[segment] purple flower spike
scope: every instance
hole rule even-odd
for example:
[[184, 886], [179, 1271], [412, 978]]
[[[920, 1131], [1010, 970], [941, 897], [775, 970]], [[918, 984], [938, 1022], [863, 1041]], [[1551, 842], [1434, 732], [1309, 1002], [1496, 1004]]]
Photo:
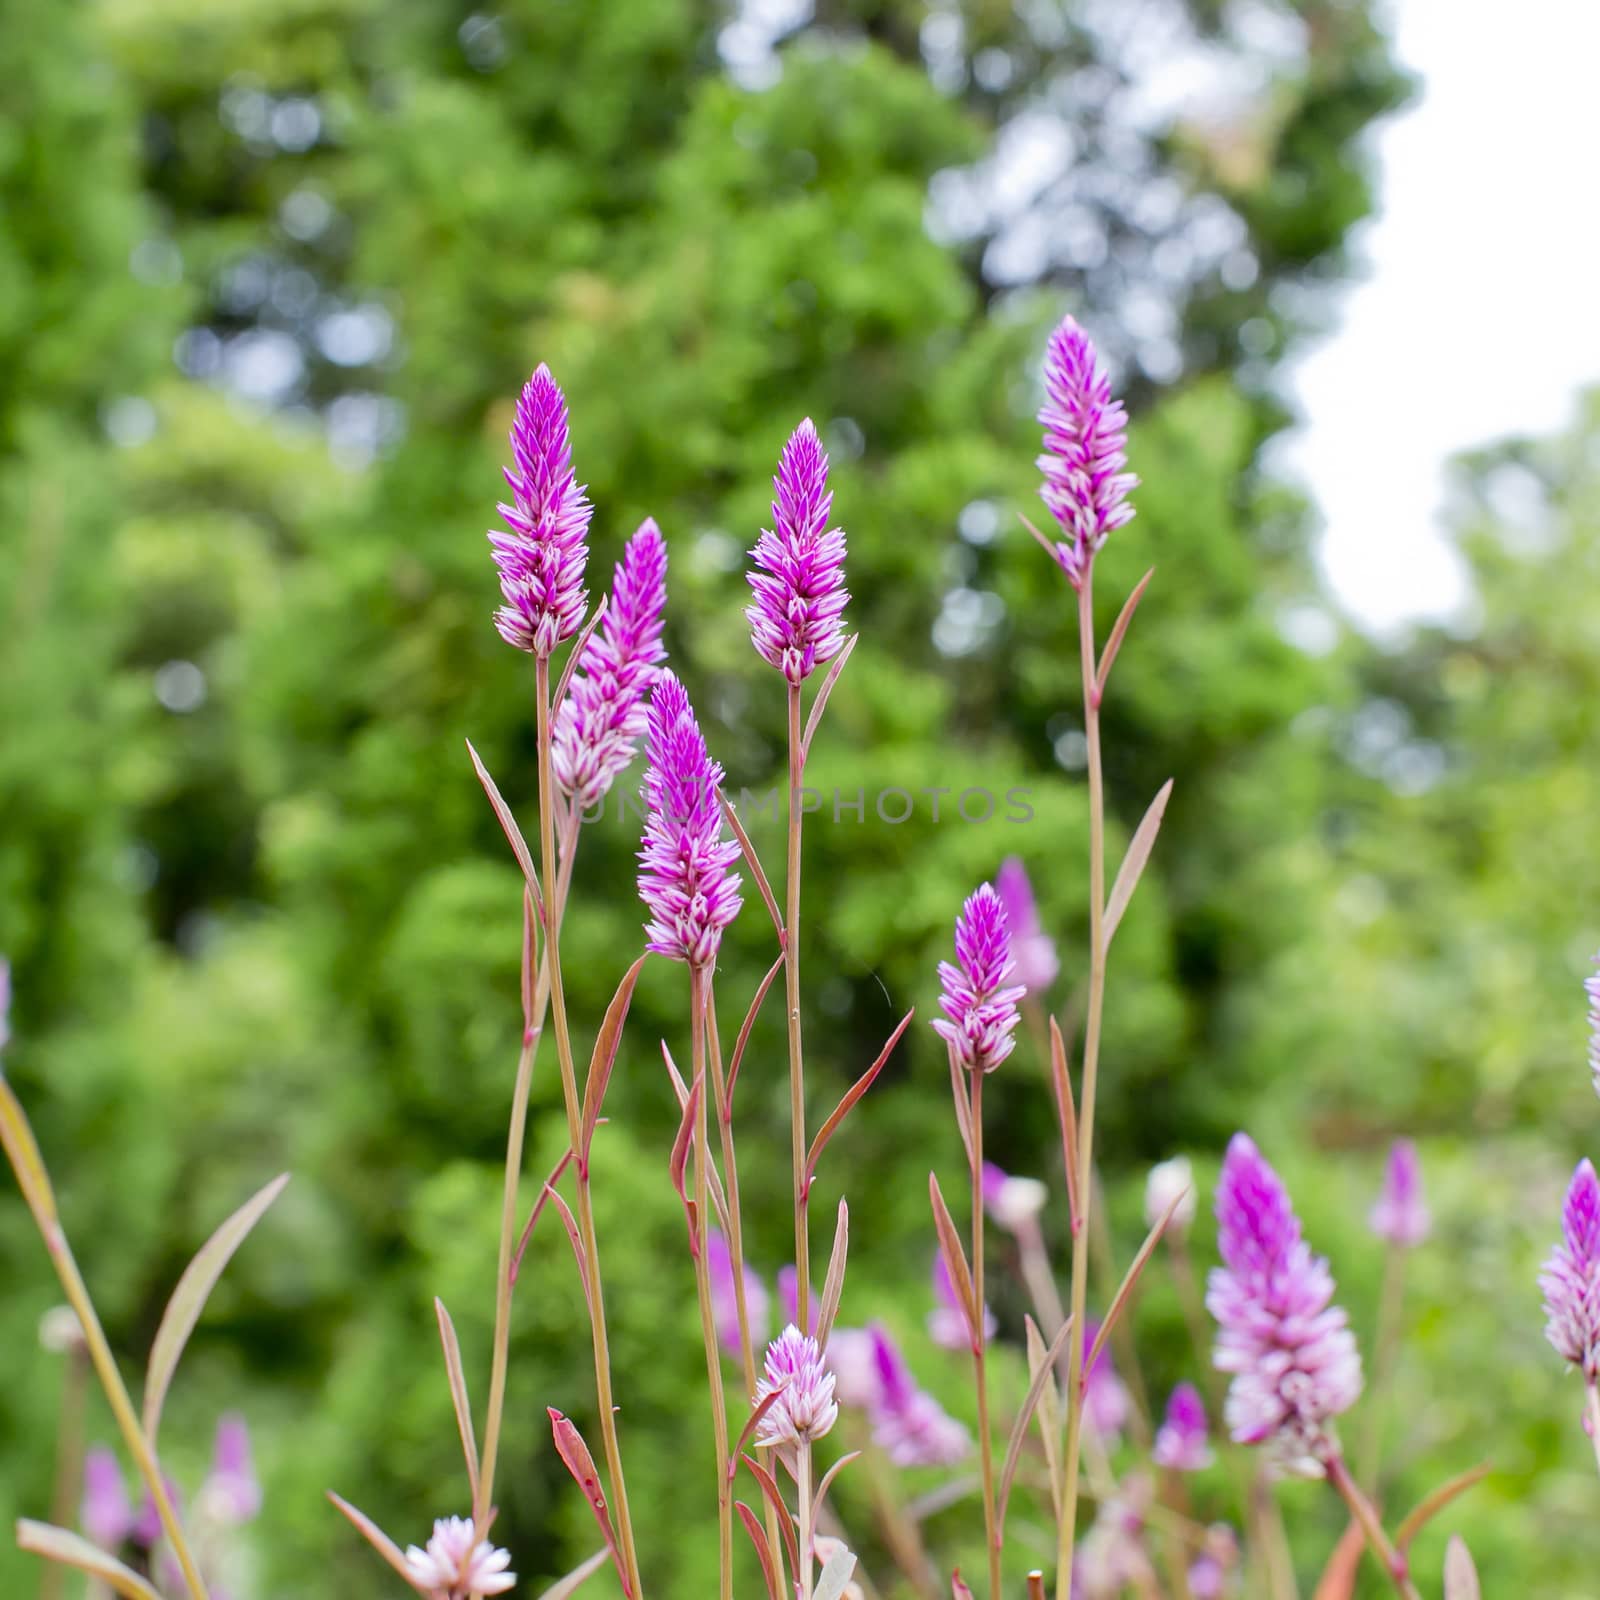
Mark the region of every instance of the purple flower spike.
[[249, 1432], [243, 1418], [229, 1414], [220, 1419], [217, 1427], [212, 1470], [202, 1486], [200, 1500], [203, 1507], [219, 1522], [232, 1525], [248, 1522], [260, 1512], [262, 1501], [262, 1490], [254, 1470]]
[[[719, 1342], [729, 1355], [737, 1357], [742, 1350], [738, 1312], [737, 1292], [730, 1249], [720, 1230], [710, 1229], [708, 1235], [707, 1258], [714, 1318]], [[767, 1291], [759, 1276], [746, 1264], [743, 1269], [746, 1314], [749, 1320], [752, 1346], [766, 1343], [769, 1310]]]
[[640, 860], [639, 892], [653, 918], [647, 926], [647, 949], [698, 966], [714, 965], [722, 934], [740, 910], [739, 877], [729, 869], [740, 853], [737, 841], [723, 839], [723, 821], [717, 795], [723, 778], [721, 765], [711, 760], [683, 687], [670, 670], [663, 670], [652, 697], [648, 720], [649, 767], [644, 786], [646, 816]]
[[1360, 1359], [1343, 1310], [1330, 1305], [1334, 1284], [1325, 1259], [1311, 1256], [1284, 1186], [1247, 1135], [1239, 1133], [1231, 1140], [1215, 1195], [1222, 1266], [1211, 1273], [1205, 1303], [1220, 1327], [1213, 1364], [1233, 1376], [1224, 1413], [1232, 1439], [1243, 1444], [1269, 1444], [1276, 1462], [1285, 1471], [1309, 1477], [1323, 1476], [1338, 1446], [1330, 1420], [1353, 1405], [1363, 1386]]
[[[1118, 1439], [1127, 1423], [1131, 1407], [1128, 1391], [1115, 1370], [1107, 1344], [1084, 1373], [1084, 1414], [1092, 1429], [1108, 1444]], [[1102, 1323], [1090, 1317], [1085, 1324], [1083, 1351], [1086, 1360], [1099, 1332]]]
[[1214, 1458], [1209, 1444], [1207, 1420], [1202, 1397], [1192, 1384], [1179, 1384], [1170, 1397], [1164, 1419], [1155, 1439], [1153, 1457], [1158, 1466], [1177, 1472], [1198, 1472], [1210, 1466]]
[[883, 1326], [873, 1322], [867, 1330], [877, 1379], [877, 1391], [871, 1411], [874, 1442], [900, 1467], [949, 1465], [963, 1458], [970, 1450], [970, 1438], [965, 1428], [946, 1413], [936, 1400], [918, 1387], [898, 1349]]
[[1408, 1140], [1396, 1140], [1391, 1147], [1381, 1192], [1369, 1216], [1369, 1226], [1374, 1234], [1399, 1247], [1413, 1248], [1425, 1242], [1431, 1227], [1431, 1217], [1422, 1195], [1420, 1164], [1414, 1144]]
[[94, 1544], [108, 1551], [115, 1551], [132, 1535], [135, 1517], [116, 1456], [104, 1446], [95, 1446], [85, 1454], [83, 1496], [80, 1511], [80, 1521], [83, 1532]]
[[1580, 1161], [1567, 1192], [1562, 1218], [1563, 1238], [1546, 1262], [1539, 1280], [1547, 1316], [1546, 1337], [1560, 1356], [1580, 1368], [1589, 1386], [1600, 1380], [1600, 1181], [1589, 1159]]
[[[964, 1313], [942, 1252], [936, 1250], [933, 1257], [932, 1279], [937, 1305], [927, 1316], [927, 1327], [930, 1338], [942, 1348], [950, 1350], [971, 1350], [971, 1338]], [[983, 1311], [983, 1335], [986, 1345], [997, 1332], [997, 1321], [986, 1302]]]
[[777, 1389], [782, 1392], [758, 1425], [756, 1443], [763, 1445], [794, 1445], [823, 1437], [833, 1426], [839, 1412], [834, 1396], [835, 1382], [814, 1339], [791, 1324], [767, 1347], [763, 1378], [758, 1384], [753, 1403], [758, 1405]]
[[[796, 1268], [791, 1264], [780, 1268], [777, 1274], [777, 1284], [781, 1311], [786, 1323], [800, 1324], [798, 1292], [798, 1276]], [[808, 1329], [816, 1327], [819, 1321], [820, 1303], [814, 1288], [808, 1287], [809, 1315], [805, 1325]]]
[[[1585, 989], [1588, 999], [1588, 1018], [1590, 1033], [1588, 1049], [1588, 1060], [1597, 1094], [1600, 1094], [1600, 953], [1594, 957], [1596, 969], [1595, 974], [1585, 980]], [[3, 1022], [0, 1022], [0, 1045], [4, 1042]], [[4, 1003], [0, 1002], [0, 1011]]]
[[1014, 856], [1003, 861], [996, 878], [996, 889], [1005, 908], [1019, 985], [1029, 994], [1040, 994], [1052, 984], [1061, 969], [1055, 944], [1043, 931], [1029, 878], [1021, 861]]
[[646, 700], [666, 653], [661, 641], [666, 591], [667, 551], [656, 523], [647, 518], [629, 541], [615, 573], [611, 597], [601, 624], [586, 646], [567, 695], [557, 711], [553, 732], [552, 760], [556, 781], [582, 812], [602, 800], [619, 774], [629, 765], [647, 725]]
[[[135, 1544], [147, 1549], [153, 1548], [164, 1539], [165, 1533], [155, 1501], [146, 1488], [130, 1529], [129, 1536]], [[163, 1480], [170, 1504], [182, 1519], [182, 1498], [175, 1482], [163, 1473]]]
[[503, 470], [514, 501], [497, 507], [509, 531], [491, 530], [489, 537], [506, 604], [495, 614], [496, 628], [509, 645], [546, 658], [558, 644], [579, 631], [588, 598], [582, 586], [587, 556], [586, 536], [592, 508], [572, 472], [566, 398], [542, 363], [521, 392], [510, 437], [515, 466]]
[[1036, 462], [1045, 479], [1040, 494], [1066, 537], [1056, 545], [1057, 558], [1075, 588], [1081, 588], [1094, 557], [1112, 531], [1126, 524], [1135, 514], [1126, 497], [1139, 480], [1124, 470], [1126, 414], [1122, 403], [1112, 397], [1109, 379], [1100, 364], [1095, 348], [1078, 323], [1068, 315], [1050, 336], [1045, 363], [1046, 400], [1038, 418], [1044, 430], [1044, 452]]
[[992, 1072], [1014, 1049], [1013, 1033], [1020, 1018], [1016, 1003], [1025, 991], [1019, 986], [1004, 986], [1014, 969], [1005, 908], [993, 887], [985, 883], [967, 899], [955, 928], [955, 951], [958, 965], [940, 962], [941, 1006], [947, 1020], [934, 1020], [932, 1026], [954, 1051], [959, 1065], [970, 1071]]
[[774, 481], [773, 530], [763, 530], [751, 554], [758, 571], [747, 576], [755, 598], [746, 611], [756, 651], [794, 686], [841, 652], [844, 640], [842, 612], [849, 599], [842, 572], [847, 542], [842, 529], [827, 527], [833, 497], [827, 486], [829, 463], [811, 420], [806, 418], [786, 443]]

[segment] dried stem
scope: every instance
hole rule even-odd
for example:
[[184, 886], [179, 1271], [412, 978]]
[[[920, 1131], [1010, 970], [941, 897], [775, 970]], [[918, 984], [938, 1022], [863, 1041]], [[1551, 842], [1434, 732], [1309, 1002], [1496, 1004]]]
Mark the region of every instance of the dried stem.
[[977, 1415], [983, 1494], [987, 1558], [991, 1600], [1001, 1600], [1001, 1552], [998, 1534], [992, 1434], [990, 1421], [986, 1356], [987, 1342], [984, 1313], [984, 1238], [982, 1110], [983, 1070], [971, 1071], [971, 1148], [972, 1234], [971, 1248], [974, 1322], [972, 1338], [977, 1396]]
[[[1092, 1165], [1095, 1104], [1106, 964], [1103, 932], [1105, 911], [1104, 802], [1093, 629], [1092, 562], [1086, 566], [1078, 596], [1080, 659], [1087, 747], [1090, 820], [1090, 975], [1078, 1120], [1078, 1161], [1082, 1210], [1074, 1236], [1070, 1314], [1076, 1329], [1085, 1328], [1089, 1250], [1088, 1224], [1093, 1200]], [[1079, 1482], [1083, 1400], [1083, 1339], [1075, 1335], [1069, 1342], [1068, 1414], [1064, 1488], [1058, 1541], [1057, 1600], [1069, 1600]]]
[[788, 800], [785, 940], [786, 944], [785, 978], [790, 1076], [791, 1128], [798, 1320], [801, 1333], [808, 1333], [811, 1307], [807, 1208], [808, 1200], [805, 1172], [807, 1150], [800, 1000], [799, 934], [801, 870], [801, 802], [805, 757], [801, 727], [801, 690], [798, 684], [788, 684], [789, 795]]
[[1341, 1496], [1361, 1527], [1371, 1551], [1390, 1578], [1403, 1600], [1420, 1600], [1420, 1595], [1410, 1578], [1407, 1559], [1391, 1542], [1384, 1530], [1376, 1510], [1355, 1481], [1342, 1457], [1336, 1453], [1327, 1466], [1329, 1480]]

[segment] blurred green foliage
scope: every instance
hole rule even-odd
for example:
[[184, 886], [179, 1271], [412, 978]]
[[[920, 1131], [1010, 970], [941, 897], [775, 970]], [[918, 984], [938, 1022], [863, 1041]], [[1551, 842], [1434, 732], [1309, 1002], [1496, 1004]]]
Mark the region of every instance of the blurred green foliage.
[[[1026, 860], [1066, 962], [1056, 1007], [1075, 1017], [1087, 872], [1074, 635], [1066, 586], [1014, 522], [1033, 503], [1034, 364], [1044, 329], [1070, 303], [1111, 351], [1134, 403], [1139, 519], [1101, 560], [1102, 627], [1147, 564], [1159, 566], [1106, 711], [1116, 849], [1166, 776], [1179, 779], [1155, 863], [1117, 941], [1101, 1143], [1123, 1253], [1136, 1240], [1142, 1164], [1183, 1147], [1204, 1163], [1245, 1119], [1283, 1166], [1364, 1330], [1376, 1304], [1380, 1258], [1361, 1221], [1387, 1135], [1421, 1136], [1440, 1234], [1412, 1268], [1416, 1325], [1390, 1448], [1396, 1504], [1486, 1453], [1498, 1464], [1469, 1521], [1489, 1591], [1580, 1595], [1598, 1552], [1576, 1397], [1541, 1344], [1531, 1276], [1589, 1112], [1576, 976], [1595, 943], [1595, 449], [1600, 413], [1562, 443], [1468, 462], [1461, 521], [1484, 591], [1482, 626], [1381, 656], [1350, 636], [1321, 656], [1294, 647], [1286, 620], [1322, 606], [1302, 504], [1260, 472], [1261, 447], [1285, 422], [1271, 374], [1343, 272], [1343, 238], [1371, 203], [1359, 135], [1406, 91], [1362, 3], [823, 4], [786, 34], [772, 9], [679, 0], [512, 0], [492, 12], [439, 0], [106, 0], [0, 8], [0, 795], [0, 944], [16, 965], [13, 1074], [57, 1173], [66, 1217], [120, 1353], [136, 1369], [181, 1265], [220, 1217], [280, 1168], [297, 1178], [215, 1295], [167, 1410], [174, 1471], [191, 1485], [219, 1408], [250, 1416], [268, 1484], [263, 1595], [379, 1593], [380, 1571], [320, 1496], [334, 1486], [407, 1541], [465, 1502], [429, 1300], [447, 1300], [482, 1394], [500, 1165], [517, 1033], [518, 878], [464, 757], [470, 735], [525, 820], [533, 798], [531, 674], [487, 624], [496, 595], [485, 544], [516, 386], [544, 358], [570, 393], [578, 468], [596, 503], [595, 586], [642, 514], [658, 517], [672, 547], [668, 643], [736, 789], [772, 786], [781, 764], [782, 694], [747, 646], [742, 569], [784, 435], [810, 413], [830, 446], [861, 644], [832, 702], [810, 775], [828, 799], [808, 830], [805, 953], [814, 1118], [867, 1063], [906, 1006], [927, 1010], [959, 897], [1011, 852]], [[665, 1165], [675, 1114], [656, 1041], [684, 1049], [682, 971], [651, 963], [639, 988], [595, 1161], [631, 1496], [657, 1594], [706, 1593], [713, 1567], [694, 1290]], [[847, 1186], [856, 1220], [845, 1321], [884, 1317], [942, 1400], [964, 1413], [964, 1376], [927, 1345], [928, 1168], [960, 1185], [941, 1056], [920, 1026], [823, 1163], [819, 1213]], [[588, 1553], [593, 1532], [548, 1445], [546, 1403], [592, 1427], [592, 1374], [571, 1265], [555, 1232], [537, 1239], [519, 1290], [499, 1528], [531, 1592]], [[0, 1513], [44, 1512], [59, 1376], [33, 1332], [55, 1293], [20, 1203], [0, 1191]], [[565, 963], [581, 1047], [639, 939], [631, 821], [613, 807], [584, 837]], [[768, 1275], [787, 1258], [786, 1084], [778, 1004], [758, 1024], [741, 1088], [751, 1255]], [[1018, 1170], [1055, 1171], [1048, 1091], [1024, 1050], [987, 1096], [994, 1157]], [[1189, 52], [1233, 86], [1218, 118], [1186, 120], [1145, 92], [1158, 63]], [[1154, 1282], [1140, 1314], [1154, 1391], [1195, 1370], [1170, 1284]], [[717, 980], [726, 1035], [774, 950], [753, 896]], [[1339, 1532], [1332, 1507], [1298, 1487], [1285, 1500], [1308, 1582]], [[549, 1169], [565, 1133], [550, 1063], [536, 1075], [531, 1176]], [[969, 787], [1028, 790], [1028, 825], [951, 819]], [[837, 1499], [880, 1582], [889, 1574], [864, 1472]], [[924, 1530], [941, 1563], [973, 1562], [972, 1519], [956, 1507]], [[881, 823], [869, 797], [894, 786], [920, 792], [911, 821]], [[32, 1565], [0, 1547], [0, 1593], [25, 1592]], [[774, 821], [753, 829], [769, 864], [782, 855]], [[1023, 1302], [996, 1290], [1011, 1335]]]

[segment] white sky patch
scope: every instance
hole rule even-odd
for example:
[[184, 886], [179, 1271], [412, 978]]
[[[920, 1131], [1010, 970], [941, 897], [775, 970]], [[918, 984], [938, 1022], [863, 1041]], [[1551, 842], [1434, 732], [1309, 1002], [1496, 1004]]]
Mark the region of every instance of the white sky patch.
[[1304, 425], [1277, 455], [1309, 487], [1326, 521], [1320, 562], [1339, 600], [1369, 629], [1386, 633], [1416, 619], [1458, 617], [1470, 611], [1470, 583], [1440, 528], [1450, 456], [1511, 434], [1549, 434], [1570, 419], [1575, 391], [1600, 379], [1600, 206], [1596, 206], [1594, 71], [1600, 56], [1600, 7], [1589, 0], [1520, 0], [1510, 9], [1481, 0], [1391, 0], [1398, 55], [1424, 78], [1420, 100], [1378, 130], [1381, 212], [1358, 240], [1370, 277], [1348, 294], [1337, 334], [1299, 363], [1289, 382]]

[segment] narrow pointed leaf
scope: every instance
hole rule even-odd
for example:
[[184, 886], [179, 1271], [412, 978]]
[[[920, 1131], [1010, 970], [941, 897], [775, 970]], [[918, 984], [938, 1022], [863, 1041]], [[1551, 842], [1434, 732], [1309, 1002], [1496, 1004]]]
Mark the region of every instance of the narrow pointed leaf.
[[1485, 1478], [1491, 1470], [1491, 1462], [1485, 1461], [1442, 1484], [1425, 1497], [1403, 1520], [1396, 1531], [1394, 1542], [1400, 1552], [1405, 1553], [1414, 1539], [1430, 1520], [1452, 1502]]
[[1029, 1371], [1037, 1370], [1038, 1362], [1044, 1361], [1052, 1370], [1042, 1389], [1036, 1409], [1042, 1443], [1050, 1476], [1052, 1499], [1057, 1505], [1062, 1491], [1059, 1448], [1063, 1430], [1059, 1387], [1054, 1364], [1049, 1358], [1047, 1345], [1031, 1316], [1024, 1316]]
[[42, 1522], [21, 1518], [16, 1525], [16, 1538], [19, 1549], [53, 1562], [88, 1574], [128, 1600], [161, 1600], [158, 1592], [150, 1583], [118, 1560], [76, 1533]]
[[538, 938], [539, 917], [533, 898], [525, 886], [523, 898], [523, 935], [520, 980], [521, 1002], [524, 1022], [523, 1043], [525, 1048], [533, 1045], [542, 1027], [542, 1016], [536, 1016], [539, 1006], [537, 975], [540, 969]]
[[1059, 557], [1055, 546], [1037, 527], [1028, 517], [1019, 513], [1019, 520], [1025, 528], [1039, 544], [1055, 563], [1059, 566]]
[[1078, 1172], [1078, 1130], [1073, 1092], [1062, 1032], [1056, 1018], [1052, 1015], [1050, 1022], [1052, 1084], [1062, 1135], [1064, 1169], [1068, 1189], [1069, 1212], [1074, 1238], [1078, 1231], [1080, 1214]]
[[915, 1015], [914, 1007], [899, 1023], [875, 1061], [845, 1094], [833, 1112], [817, 1132], [807, 1158], [802, 1195], [809, 1193], [820, 1158], [828, 1143], [849, 1112], [865, 1094], [884, 1066]]
[[329, 1489], [326, 1496], [367, 1541], [380, 1556], [412, 1589], [419, 1593], [425, 1592], [411, 1575], [400, 1549], [370, 1518]]
[[1168, 779], [1150, 804], [1135, 833], [1120, 867], [1107, 902], [1103, 935], [1103, 948], [1109, 949], [1112, 939], [1149, 859], [1172, 791], [1173, 780]]
[[1035, 1366], [1030, 1352], [1030, 1364], [1033, 1368], [1030, 1386], [1013, 1422], [1002, 1469], [997, 1502], [995, 1536], [998, 1540], [1003, 1532], [1009, 1498], [1029, 1424], [1047, 1386], [1052, 1388], [1056, 1363], [1073, 1328], [1070, 1316], [1063, 1324], [1040, 1361]]
[[542, 913], [542, 895], [535, 866], [527, 845], [511, 811], [471, 742], [467, 739], [466, 744], [476, 774], [523, 874], [527, 888]]
[[435, 1306], [452, 1400], [465, 1457], [472, 1501], [476, 1504], [478, 1480], [477, 1450], [470, 1406], [458, 1338], [452, 1321], [442, 1299], [435, 1297]]
[[973, 1160], [969, 1090], [965, 1069], [961, 1066], [954, 1049], [947, 1048], [952, 1096], [958, 1128], [970, 1168]]
[[674, 1187], [684, 1207], [689, 1223], [689, 1241], [691, 1257], [697, 1260], [699, 1253], [694, 1202], [687, 1192], [685, 1175], [694, 1132], [699, 1100], [704, 1090], [704, 1072], [696, 1076], [684, 1105], [683, 1114], [670, 1157], [670, 1173]]
[[1482, 1592], [1475, 1564], [1464, 1541], [1457, 1535], [1451, 1538], [1447, 1547], [1444, 1570], [1444, 1600], [1482, 1600]]
[[1127, 1270], [1107, 1310], [1082, 1369], [1086, 1375], [1092, 1368], [1129, 1300], [1144, 1268], [1170, 1223], [1174, 1213], [1190, 1192], [1187, 1186], [1175, 1195], [1149, 1232], [1142, 1246]]
[[611, 1559], [610, 1551], [602, 1548], [562, 1577], [542, 1593], [539, 1600], [565, 1600]]
[[840, 653], [833, 661], [817, 692], [806, 725], [801, 744], [801, 766], [807, 760], [812, 741], [831, 693], [859, 639], [859, 634], [854, 634], [847, 639]]
[[982, 1343], [979, 1316], [974, 1304], [974, 1290], [970, 1271], [960, 1238], [942, 1195], [935, 1175], [930, 1172], [929, 1187], [939, 1247], [966, 1322], [973, 1349], [979, 1349]]
[[844, 1468], [860, 1458], [862, 1451], [854, 1450], [843, 1455], [829, 1467], [818, 1484], [815, 1493], [813, 1503], [813, 1524], [820, 1520], [821, 1510], [828, 1490], [835, 1479]]
[[569, 1206], [555, 1189], [547, 1185], [545, 1193], [561, 1219], [573, 1253], [586, 1303], [593, 1314], [593, 1298], [586, 1256], [577, 1225]]
[[625, 974], [606, 1012], [594, 1046], [585, 1086], [582, 1119], [581, 1149], [578, 1156], [580, 1177], [587, 1175], [589, 1154], [594, 1131], [619, 1048], [622, 1030], [642, 967], [648, 956], [642, 953]]
[[737, 1501], [734, 1508], [755, 1548], [769, 1600], [782, 1600], [782, 1581], [776, 1570], [774, 1555], [760, 1520], [745, 1502]]
[[1353, 1600], [1361, 1564], [1366, 1551], [1366, 1537], [1359, 1523], [1352, 1520], [1345, 1528], [1317, 1581], [1311, 1600]]
[[961, 1577], [959, 1567], [952, 1572], [952, 1600], [973, 1600], [972, 1590]]
[[741, 851], [777, 931], [781, 944], [785, 937], [784, 923], [768, 878], [760, 862], [753, 845], [734, 807], [719, 788], [718, 799], [724, 814], [740, 846]]
[[557, 1161], [534, 1203], [527, 1222], [519, 1239], [509, 1270], [510, 1281], [514, 1285], [520, 1273], [523, 1258], [534, 1231], [537, 1221], [567, 1166], [573, 1158], [573, 1152], [568, 1148]]
[[677, 1067], [666, 1042], [662, 1039], [660, 1046], [663, 1058], [669, 1073], [681, 1114], [687, 1103], [688, 1095], [688, 1087]]
[[820, 1350], [825, 1350], [837, 1315], [841, 1298], [848, 1250], [848, 1204], [842, 1197], [838, 1204], [836, 1231], [824, 1284], [823, 1294], [816, 1328], [811, 1330]]
[[857, 1559], [853, 1552], [841, 1545], [833, 1553], [823, 1567], [813, 1592], [813, 1600], [840, 1600], [855, 1570]]
[[147, 1372], [142, 1419], [144, 1431], [151, 1447], [155, 1446], [163, 1403], [179, 1360], [211, 1292], [231, 1258], [289, 1181], [287, 1172], [273, 1180], [223, 1222], [196, 1254], [182, 1275], [166, 1307], [152, 1345]]
[[797, 1541], [792, 1517], [786, 1505], [776, 1482], [765, 1466], [753, 1456], [746, 1454], [743, 1459], [746, 1466], [756, 1478], [766, 1501], [774, 1510], [787, 1555], [789, 1571], [799, 1574], [800, 1568]]
[[728, 1481], [732, 1482], [737, 1474], [740, 1459], [746, 1447], [762, 1420], [789, 1386], [786, 1378], [768, 1392], [758, 1404], [754, 1406], [739, 1435], [729, 1460], [727, 1471]]
[[575, 641], [568, 655], [551, 702], [551, 717], [553, 725], [555, 715], [567, 694], [575, 671], [580, 663], [590, 639], [606, 613], [610, 596], [602, 595], [589, 619]]
[[1152, 568], [1147, 571], [1126, 600], [1103, 649], [1095, 681], [1096, 694], [1103, 698], [1111, 671], [1139, 603], [1156, 570]]
[[731, 1122], [735, 1084], [753, 1026], [762, 1003], [786, 960], [786, 953], [780, 953], [759, 984], [735, 1043], [728, 1069], [724, 1115], [725, 1119]]
[[621, 1556], [611, 1522], [605, 1496], [594, 1460], [577, 1427], [556, 1408], [547, 1408], [557, 1452], [586, 1498], [617, 1572], [624, 1596], [632, 1596], [626, 1566]]

